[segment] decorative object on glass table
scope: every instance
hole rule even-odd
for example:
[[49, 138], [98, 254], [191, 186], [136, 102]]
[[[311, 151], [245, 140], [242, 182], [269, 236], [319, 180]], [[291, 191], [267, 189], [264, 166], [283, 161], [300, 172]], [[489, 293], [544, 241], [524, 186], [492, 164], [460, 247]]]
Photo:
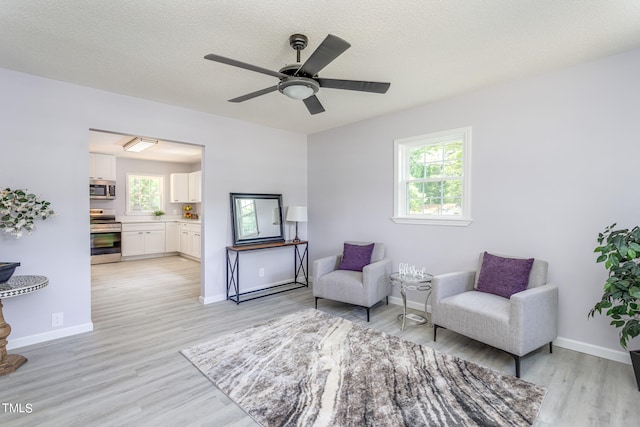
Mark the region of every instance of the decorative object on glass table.
[[410, 265], [407, 263], [400, 263], [398, 272], [403, 279], [406, 279], [406, 281], [410, 281], [412, 278], [420, 280], [430, 276], [425, 270], [423, 266], [419, 271], [415, 265]]

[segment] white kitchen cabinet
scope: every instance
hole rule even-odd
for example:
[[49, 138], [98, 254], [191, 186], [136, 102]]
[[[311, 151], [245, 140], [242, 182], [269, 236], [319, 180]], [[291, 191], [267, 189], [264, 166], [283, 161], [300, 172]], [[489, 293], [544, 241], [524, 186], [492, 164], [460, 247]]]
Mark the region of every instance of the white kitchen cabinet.
[[126, 223], [122, 224], [122, 257], [141, 255], [165, 253], [165, 223], [153, 223]]
[[189, 233], [186, 229], [181, 229], [180, 234], [180, 247], [179, 252], [185, 254], [189, 255], [192, 251], [191, 246], [192, 246], [191, 241], [191, 237]]
[[201, 202], [201, 170], [189, 173], [174, 173], [170, 174], [170, 203], [197, 203]]
[[180, 247], [180, 236], [179, 227], [177, 222], [166, 222], [165, 225], [165, 252], [178, 252]]
[[145, 255], [145, 245], [144, 232], [129, 231], [127, 232], [122, 232], [121, 237], [121, 247], [122, 256], [128, 256]]
[[170, 176], [170, 203], [189, 203], [189, 173], [171, 173]]
[[179, 223], [180, 235], [180, 253], [199, 260], [201, 257], [201, 225], [196, 223], [195, 224], [191, 223], [182, 222]]
[[150, 254], [165, 253], [165, 229], [161, 230], [154, 230], [145, 232], [145, 254]]
[[94, 153], [90, 153], [89, 174], [89, 179], [102, 180], [107, 180], [116, 181], [116, 163], [115, 156], [111, 155]]
[[198, 258], [196, 259], [201, 259], [201, 235], [200, 231], [196, 232], [193, 232], [191, 240], [193, 257]]
[[196, 171], [189, 174], [188, 179], [188, 185], [189, 203], [197, 203], [201, 202], [201, 183], [202, 171]]

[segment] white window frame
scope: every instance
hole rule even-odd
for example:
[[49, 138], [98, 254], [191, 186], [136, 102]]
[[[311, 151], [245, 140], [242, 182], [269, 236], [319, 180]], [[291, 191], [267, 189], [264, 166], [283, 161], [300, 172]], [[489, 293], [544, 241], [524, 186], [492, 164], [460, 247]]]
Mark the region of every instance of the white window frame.
[[[472, 222], [471, 213], [471, 127], [465, 127], [456, 129], [394, 140], [394, 215], [391, 219], [396, 223], [409, 224], [444, 225], [457, 226], [467, 226]], [[407, 213], [406, 189], [407, 183], [408, 157], [409, 149], [416, 146], [438, 144], [459, 139], [463, 141], [462, 159], [463, 163], [461, 215], [443, 215], [411, 214]]]
[[126, 173], [126, 215], [152, 215], [155, 210], [147, 211], [132, 211], [130, 204], [130, 177], [134, 176], [141, 177], [151, 178], [155, 178], [159, 179], [159, 187], [160, 205], [157, 209], [164, 211], [165, 209], [165, 197], [164, 192], [165, 176], [163, 175], [143, 173]]
[[[238, 218], [239, 222], [240, 238], [258, 237], [260, 233], [258, 227], [258, 222], [256, 204], [255, 199], [238, 199], [237, 201], [239, 205], [239, 212], [240, 214]], [[245, 233], [245, 218], [251, 217], [252, 221], [250, 222], [256, 227], [249, 233]], [[245, 208], [250, 205], [251, 209], [245, 214]]]

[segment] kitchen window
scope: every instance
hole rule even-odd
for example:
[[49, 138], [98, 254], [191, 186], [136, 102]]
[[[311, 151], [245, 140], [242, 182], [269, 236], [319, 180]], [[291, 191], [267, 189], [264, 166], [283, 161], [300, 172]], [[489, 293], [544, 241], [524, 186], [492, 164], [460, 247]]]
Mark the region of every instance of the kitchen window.
[[146, 175], [129, 173], [127, 176], [127, 184], [126, 211], [128, 215], [150, 215], [157, 210], [164, 210], [164, 177], [155, 175]]
[[471, 152], [471, 127], [466, 127], [447, 131], [394, 140], [395, 157], [394, 162], [394, 216], [392, 220], [397, 223], [429, 224], [466, 226], [471, 222], [470, 205], [471, 170], [470, 166]]

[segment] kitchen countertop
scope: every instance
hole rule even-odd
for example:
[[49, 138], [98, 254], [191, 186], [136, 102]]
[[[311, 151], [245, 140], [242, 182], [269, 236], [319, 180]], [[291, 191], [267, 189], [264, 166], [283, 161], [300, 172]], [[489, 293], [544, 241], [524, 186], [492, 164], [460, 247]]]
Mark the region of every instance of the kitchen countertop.
[[201, 224], [201, 220], [187, 219], [183, 218], [180, 216], [166, 216], [161, 219], [157, 219], [154, 217], [143, 216], [139, 217], [125, 216], [117, 217], [116, 220], [122, 223], [137, 223], [160, 222], [181, 222], [197, 224]]

